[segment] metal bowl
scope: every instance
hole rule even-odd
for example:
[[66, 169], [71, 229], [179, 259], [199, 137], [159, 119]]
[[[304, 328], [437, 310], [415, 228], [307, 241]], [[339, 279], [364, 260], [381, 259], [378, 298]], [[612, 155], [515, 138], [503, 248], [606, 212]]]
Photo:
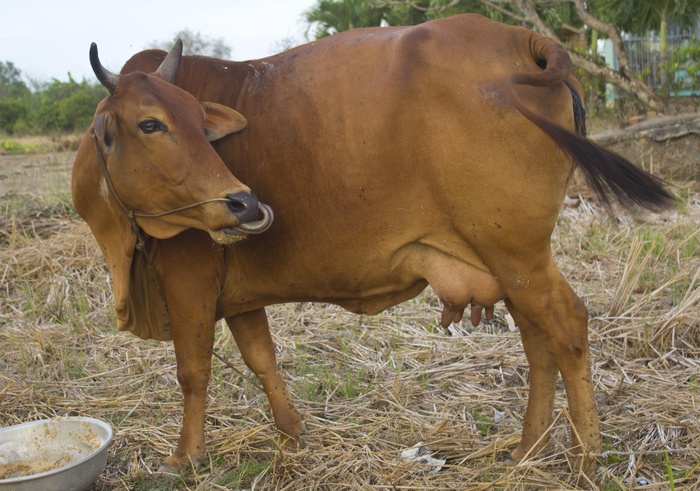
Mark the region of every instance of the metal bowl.
[[85, 417], [63, 417], [55, 419], [35, 421], [0, 429], [0, 491], [59, 490], [64, 491], [81, 491], [87, 489], [95, 481], [106, 465], [108, 448], [113, 436], [113, 431], [107, 423], [96, 419]]

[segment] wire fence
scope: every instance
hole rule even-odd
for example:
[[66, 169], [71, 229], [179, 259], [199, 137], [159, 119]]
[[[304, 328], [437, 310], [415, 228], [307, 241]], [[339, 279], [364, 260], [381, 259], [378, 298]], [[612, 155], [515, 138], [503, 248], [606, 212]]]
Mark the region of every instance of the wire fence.
[[[659, 33], [652, 32], [644, 36], [627, 36], [624, 41], [630, 65], [631, 70], [641, 78], [644, 83], [651, 87], [661, 87], [661, 75], [663, 62], [661, 52]], [[675, 50], [689, 42], [695, 42], [695, 39], [700, 37], [700, 25], [693, 29], [675, 30], [667, 35], [667, 52], [669, 58]]]

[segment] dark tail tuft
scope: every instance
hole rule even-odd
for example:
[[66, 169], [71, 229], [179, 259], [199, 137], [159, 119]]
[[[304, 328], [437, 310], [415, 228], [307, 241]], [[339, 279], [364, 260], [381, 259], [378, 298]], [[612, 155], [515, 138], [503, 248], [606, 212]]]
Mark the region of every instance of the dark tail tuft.
[[605, 206], [610, 209], [610, 193], [622, 205], [626, 207], [638, 206], [656, 212], [662, 211], [674, 204], [674, 197], [666, 190], [664, 181], [644, 171], [623, 157], [602, 147], [580, 135], [575, 134], [558, 125], [547, 121], [548, 127], [538, 124], [576, 163], [583, 173], [588, 183]]
[[[624, 206], [638, 206], [654, 211], [660, 211], [674, 204], [674, 198], [665, 188], [662, 180], [647, 173], [623, 157], [600, 146], [585, 138], [585, 112], [580, 96], [566, 83], [571, 73], [571, 58], [562, 46], [548, 38], [532, 34], [530, 45], [532, 59], [542, 70], [512, 74], [505, 86], [513, 105], [526, 117], [552, 138], [555, 143], [567, 153], [582, 171], [591, 187], [602, 202], [610, 209], [610, 196], [613, 195], [618, 202]], [[573, 99], [573, 109], [576, 134], [534, 112], [523, 104], [514, 89], [515, 85], [521, 84], [537, 87], [554, 87], [563, 83], [568, 85]]]
[[588, 136], [587, 135], [586, 120], [586, 111], [581, 98], [578, 93], [572, 87], [567, 84], [573, 101], [574, 120], [576, 133], [584, 137]]
[[610, 194], [624, 207], [633, 207], [638, 206], [656, 212], [662, 211], [674, 204], [674, 197], [666, 190], [664, 181], [644, 171], [623, 157], [585, 138], [585, 113], [578, 95], [574, 95], [574, 110], [577, 132], [581, 134], [576, 134], [532, 111], [521, 102], [513, 89], [512, 82], [523, 82], [519, 80], [512, 80], [508, 86], [511, 102], [525, 116], [553, 139], [555, 143], [567, 153], [582, 171], [588, 183], [605, 206], [610, 209]]

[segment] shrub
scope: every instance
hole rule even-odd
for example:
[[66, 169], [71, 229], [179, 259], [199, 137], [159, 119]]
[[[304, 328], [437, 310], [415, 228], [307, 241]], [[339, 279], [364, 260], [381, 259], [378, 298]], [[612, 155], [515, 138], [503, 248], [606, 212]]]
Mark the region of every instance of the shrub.
[[700, 41], [695, 36], [674, 51], [668, 63], [668, 68], [670, 76], [672, 90], [677, 93], [684, 91], [696, 92], [700, 90]]
[[18, 123], [23, 119], [27, 117], [29, 113], [29, 109], [25, 103], [19, 100], [13, 99], [0, 100], [0, 130], [12, 135], [17, 130]]

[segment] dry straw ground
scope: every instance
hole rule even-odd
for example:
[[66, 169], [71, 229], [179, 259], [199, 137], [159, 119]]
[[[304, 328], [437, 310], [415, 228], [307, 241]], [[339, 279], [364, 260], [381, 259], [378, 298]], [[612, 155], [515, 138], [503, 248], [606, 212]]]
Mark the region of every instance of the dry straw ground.
[[[472, 329], [465, 324], [448, 337], [435, 326], [441, 309], [431, 293], [374, 317], [359, 317], [325, 305], [285, 305], [269, 308], [281, 370], [306, 421], [305, 447], [294, 454], [278, 449], [267, 402], [257, 382], [241, 361], [229, 332], [218, 326], [206, 431], [210, 445], [207, 465], [170, 479], [149, 475], [175, 446], [182, 409], [171, 344], [144, 341], [114, 331], [109, 273], [88, 228], [74, 215], [67, 196], [71, 154], [62, 153], [0, 158], [0, 354], [0, 426], [60, 415], [85, 415], [108, 420], [116, 432], [107, 467], [94, 490], [222, 489], [578, 489], [693, 489], [700, 479], [700, 192], [698, 183], [700, 139], [694, 136], [663, 144], [636, 142], [620, 150], [673, 182], [680, 201], [676, 210], [663, 217], [606, 216], [580, 187], [584, 197], [579, 207], [564, 209], [553, 238], [553, 249], [563, 272], [589, 307], [594, 376], [604, 436], [601, 472], [589, 482], [569, 469], [567, 410], [563, 390], [558, 391], [552, 443], [544, 453], [517, 464], [508, 459], [518, 439], [528, 391], [528, 370], [517, 332], [510, 331], [501, 305], [494, 321]], [[434, 456], [448, 461], [438, 473], [400, 459], [400, 452], [422, 441], [432, 448]]]

